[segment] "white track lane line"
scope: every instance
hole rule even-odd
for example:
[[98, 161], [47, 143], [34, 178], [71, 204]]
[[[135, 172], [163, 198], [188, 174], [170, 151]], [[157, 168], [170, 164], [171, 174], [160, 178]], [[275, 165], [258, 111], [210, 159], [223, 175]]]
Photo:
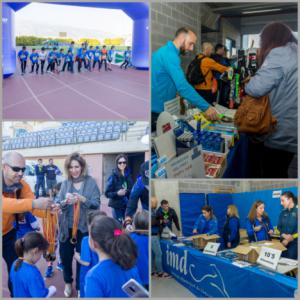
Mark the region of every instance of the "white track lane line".
[[24, 77], [21, 77], [21, 78], [23, 81], [25, 85], [36, 101], [41, 107], [48, 116], [53, 120], [55, 120], [55, 119], [42, 103], [40, 101], [29, 86], [27, 82], [25, 81]]
[[126, 92], [122, 90], [106, 84], [104, 84], [100, 82], [99, 81], [92, 78], [90, 78], [90, 79], [87, 77], [81, 74], [80, 75], [81, 77], [89, 79], [90, 81], [92, 81], [98, 84], [99, 85], [103, 86], [107, 88], [109, 88], [118, 92], [124, 94], [133, 98], [135, 98], [144, 102], [149, 103], [149, 99], [147, 100], [143, 98], [130, 93]]
[[[8, 105], [5, 107], [3, 107], [3, 110], [6, 110], [10, 108], [34, 99], [32, 96], [27, 98], [26, 98], [16, 103]], [[51, 94], [52, 93], [56, 92], [60, 90], [65, 89], [65, 86], [61, 86], [61, 87], [44, 92], [35, 96], [39, 97]], [[88, 81], [89, 80], [79, 80], [81, 81], [72, 82], [72, 84], [76, 84], [81, 83]]]
[[[49, 74], [49, 76], [61, 83], [66, 87], [73, 91], [79, 95], [83, 97], [93, 103], [107, 110], [121, 118], [127, 120], [128, 118], [126, 116], [114, 111], [108, 107], [100, 103], [99, 103], [94, 99], [82, 93], [71, 86], [56, 78], [51, 74]], [[85, 78], [84, 75], [83, 77]]]

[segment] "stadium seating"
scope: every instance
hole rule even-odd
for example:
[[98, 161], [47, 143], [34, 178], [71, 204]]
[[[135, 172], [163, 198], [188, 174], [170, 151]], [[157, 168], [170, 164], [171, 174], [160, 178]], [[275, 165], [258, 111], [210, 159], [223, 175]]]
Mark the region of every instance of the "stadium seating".
[[133, 124], [126, 121], [86, 121], [76, 122], [70, 121], [72, 122], [63, 122], [61, 127], [57, 128], [25, 133], [22, 133], [17, 137], [12, 138], [6, 137], [2, 141], [2, 147], [3, 151], [27, 148], [46, 147], [82, 143], [118, 140], [122, 134], [128, 131], [129, 127], [133, 125]]

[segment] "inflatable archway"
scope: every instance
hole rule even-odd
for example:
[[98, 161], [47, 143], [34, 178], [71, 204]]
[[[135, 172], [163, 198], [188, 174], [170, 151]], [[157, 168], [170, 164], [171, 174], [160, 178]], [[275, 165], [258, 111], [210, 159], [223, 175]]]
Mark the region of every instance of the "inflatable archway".
[[[97, 2], [91, 3], [87, 2], [79, 3], [72, 2], [70, 3], [56, 2], [54, 3], [48, 2], [49, 4], [68, 5], [86, 7], [90, 7], [112, 9], [120, 9], [130, 17], [133, 21], [133, 32], [132, 55], [132, 64], [138, 69], [149, 69], [149, 9], [148, 4], [144, 3], [101, 3]], [[2, 43], [3, 47], [3, 73], [4, 77], [13, 75], [16, 69], [16, 48], [14, 28], [14, 22], [15, 12], [21, 9], [31, 3], [23, 3], [20, 2], [16, 3], [3, 3], [2, 16], [2, 26], [3, 39]]]

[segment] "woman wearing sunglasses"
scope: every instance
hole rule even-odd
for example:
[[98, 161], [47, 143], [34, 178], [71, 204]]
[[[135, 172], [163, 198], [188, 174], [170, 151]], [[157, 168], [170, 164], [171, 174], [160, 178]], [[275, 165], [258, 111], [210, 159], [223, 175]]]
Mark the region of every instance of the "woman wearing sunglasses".
[[121, 223], [125, 217], [125, 213], [129, 197], [132, 187], [132, 180], [130, 172], [128, 166], [128, 157], [124, 154], [119, 154], [116, 158], [115, 163], [116, 161], [116, 168], [112, 172], [111, 176], [108, 179], [105, 194], [106, 197], [109, 198], [109, 206], [112, 207], [112, 211], [113, 217]]

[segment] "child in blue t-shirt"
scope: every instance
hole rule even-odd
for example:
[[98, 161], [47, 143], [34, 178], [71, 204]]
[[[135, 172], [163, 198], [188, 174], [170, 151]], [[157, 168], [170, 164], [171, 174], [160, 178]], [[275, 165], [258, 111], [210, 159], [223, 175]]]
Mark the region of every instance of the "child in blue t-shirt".
[[62, 47], [59, 52], [56, 54], [57, 62], [57, 66], [60, 66], [64, 57], [65, 57], [64, 50]]
[[56, 290], [55, 286], [46, 287], [44, 280], [39, 270], [35, 265], [40, 259], [44, 251], [48, 249], [49, 244], [40, 233], [36, 232], [29, 232], [22, 238], [17, 240], [15, 244], [16, 252], [19, 258], [14, 262], [10, 272], [10, 279], [12, 283], [13, 294], [15, 298], [44, 298], [53, 296], [55, 294]]
[[138, 212], [134, 215], [133, 222], [134, 232], [130, 233], [131, 238], [133, 239], [136, 244], [138, 252], [137, 262], [136, 266], [137, 266], [142, 283], [145, 288], [149, 290], [149, 266], [148, 262], [149, 252], [149, 239], [148, 235], [149, 225], [149, 215], [148, 211], [145, 210]]
[[121, 65], [120, 67], [122, 70], [123, 66], [125, 70], [126, 70], [131, 60], [131, 51], [130, 49], [132, 48], [128, 47], [127, 46], [127, 50], [124, 53], [124, 61]]
[[26, 233], [34, 231], [39, 231], [40, 229], [38, 221], [35, 216], [34, 216], [29, 212], [25, 212], [27, 213], [17, 214], [16, 220], [14, 223], [14, 228], [16, 229], [17, 239], [19, 239], [23, 237]]
[[23, 45], [22, 50], [19, 51], [17, 57], [18, 55], [19, 62], [20, 60], [21, 70], [21, 75], [24, 75], [26, 72], [26, 67], [27, 61], [29, 54], [27, 50], [26, 51], [26, 46], [24, 46]]
[[52, 72], [52, 74], [55, 70], [55, 63], [57, 59], [56, 57], [57, 53], [56, 51], [57, 49], [55, 46], [52, 51], [49, 52], [47, 57], [48, 61], [48, 65], [46, 71], [48, 72]]
[[[98, 263], [98, 257], [97, 253], [90, 248], [89, 243], [89, 238], [90, 237], [86, 236], [82, 239], [81, 244], [81, 250], [80, 255], [77, 251], [74, 256], [75, 260], [81, 265], [80, 268], [80, 297], [84, 299], [84, 289], [85, 279], [86, 275], [90, 269]], [[90, 212], [89, 211], [87, 218], [88, 228], [90, 231], [90, 227], [92, 222], [95, 218], [95, 217], [102, 216], [106, 216], [106, 213], [99, 210], [94, 210]]]
[[67, 65], [67, 70], [72, 73], [74, 73], [73, 68], [73, 55], [71, 51], [69, 50], [67, 54], [65, 55], [64, 56], [64, 64], [62, 70], [62, 72], [64, 72]]
[[116, 220], [110, 217], [102, 216], [94, 219], [91, 225], [89, 242], [92, 249], [98, 254], [99, 260], [98, 264], [91, 269], [86, 276], [85, 287], [85, 298], [115, 298], [128, 297], [122, 289], [122, 286], [132, 278], [141, 284], [141, 280], [136, 266], [137, 254], [137, 249], [135, 244], [131, 237], [122, 231], [120, 223]]
[[111, 46], [111, 48], [108, 52], [107, 60], [108, 62], [108, 70], [111, 71], [112, 71], [112, 63], [115, 53], [115, 46]]
[[82, 66], [82, 64], [83, 60], [84, 62], [83, 55], [83, 49], [85, 49], [84, 44], [83, 45], [82, 43], [80, 48], [78, 48], [76, 58], [78, 71], [80, 74]]
[[82, 54], [84, 62], [84, 65], [85, 69], [89, 70], [90, 72], [91, 70], [91, 61], [88, 51], [85, 49], [83, 49]]
[[94, 69], [96, 64], [98, 63], [98, 70], [100, 70], [100, 62], [101, 52], [99, 46], [96, 46], [94, 53], [93, 69]]
[[39, 66], [39, 54], [37, 53], [35, 47], [34, 49], [33, 47], [32, 52], [30, 55], [30, 60], [32, 65], [31, 70], [30, 74], [31, 73], [35, 72], [34, 71], [34, 67], [36, 66], [36, 74], [38, 74]]

